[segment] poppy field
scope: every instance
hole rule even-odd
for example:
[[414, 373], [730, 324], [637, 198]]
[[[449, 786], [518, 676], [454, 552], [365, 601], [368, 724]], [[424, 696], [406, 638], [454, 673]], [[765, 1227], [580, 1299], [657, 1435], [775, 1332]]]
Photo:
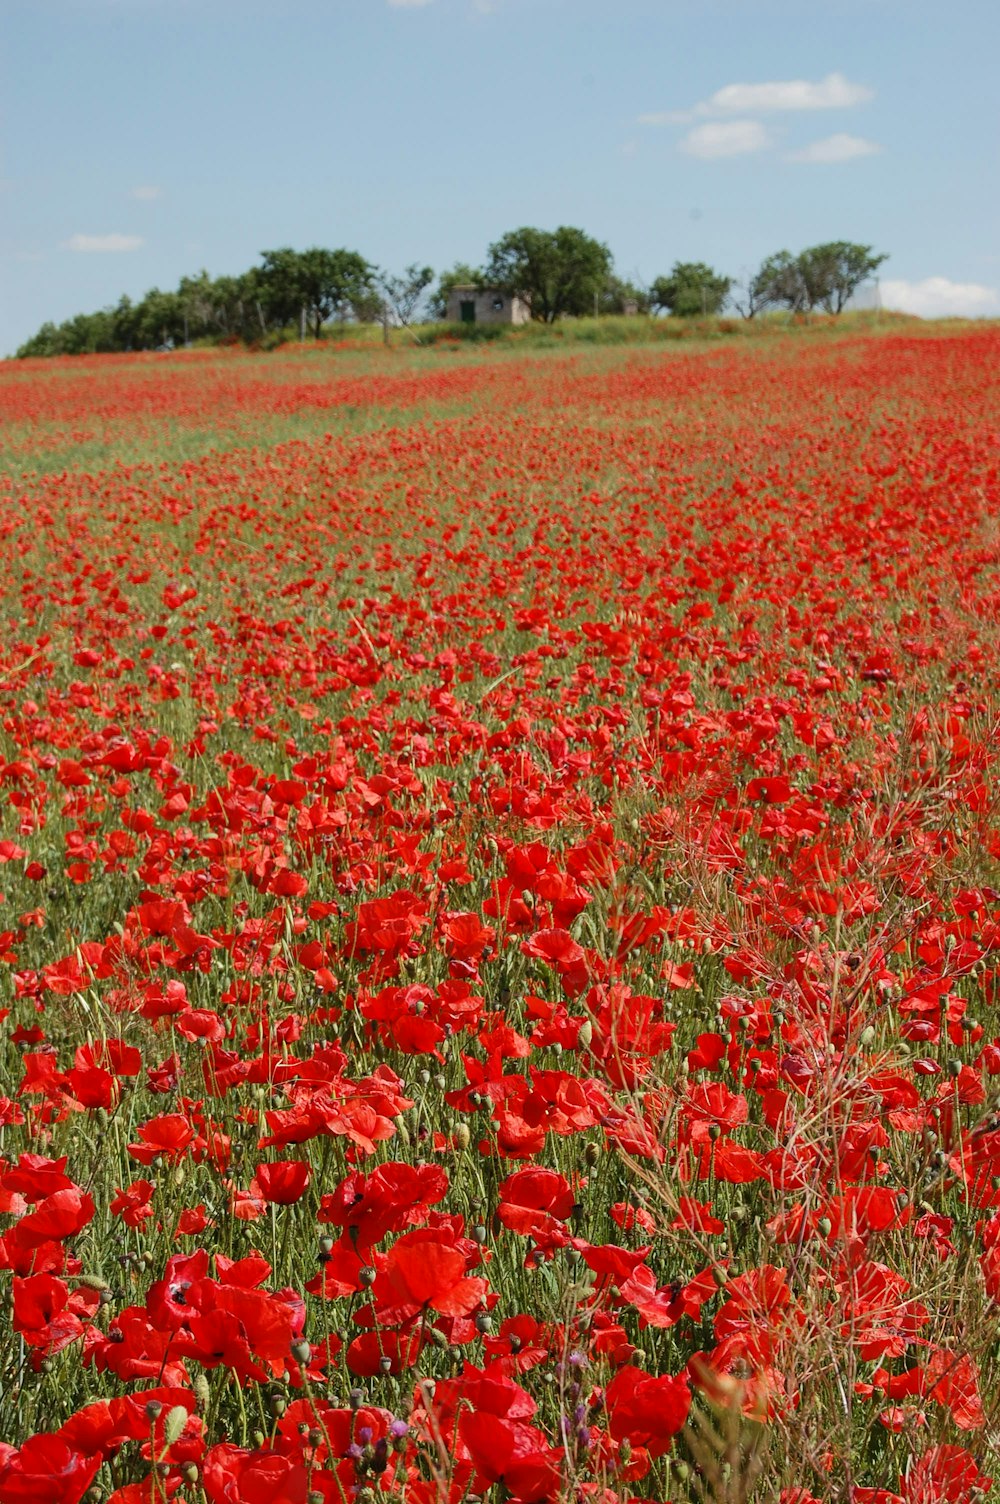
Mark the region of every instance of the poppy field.
[[542, 1504], [750, 1504], [976, 1504], [1000, 1496], [1000, 333], [986, 328], [777, 337], [665, 349], [210, 352], [6, 363], [0, 381], [0, 1504]]

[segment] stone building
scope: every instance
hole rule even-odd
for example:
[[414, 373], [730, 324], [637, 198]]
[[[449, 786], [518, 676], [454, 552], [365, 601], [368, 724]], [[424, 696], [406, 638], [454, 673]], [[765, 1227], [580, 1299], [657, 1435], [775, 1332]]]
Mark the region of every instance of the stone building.
[[447, 308], [447, 318], [449, 322], [522, 325], [530, 321], [530, 307], [521, 297], [509, 295], [494, 289], [482, 288], [472, 284], [455, 284], [450, 291]]

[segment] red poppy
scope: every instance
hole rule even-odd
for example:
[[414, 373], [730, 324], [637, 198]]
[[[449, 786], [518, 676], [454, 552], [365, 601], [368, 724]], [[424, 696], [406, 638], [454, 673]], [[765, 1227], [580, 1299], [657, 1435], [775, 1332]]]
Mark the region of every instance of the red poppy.
[[618, 1441], [627, 1440], [634, 1446], [644, 1447], [652, 1457], [659, 1457], [670, 1449], [672, 1436], [684, 1427], [691, 1404], [691, 1394], [686, 1376], [651, 1375], [638, 1368], [629, 1365], [620, 1369], [607, 1387], [605, 1396], [610, 1434]]
[[4, 1444], [0, 1445], [0, 1497], [8, 1504], [77, 1504], [89, 1488], [102, 1462], [101, 1453], [89, 1457], [70, 1446], [56, 1434], [40, 1433], [27, 1439], [19, 1449]]
[[288, 1205], [298, 1201], [310, 1182], [311, 1172], [308, 1162], [296, 1160], [271, 1161], [258, 1164], [254, 1180], [264, 1200], [275, 1204]]

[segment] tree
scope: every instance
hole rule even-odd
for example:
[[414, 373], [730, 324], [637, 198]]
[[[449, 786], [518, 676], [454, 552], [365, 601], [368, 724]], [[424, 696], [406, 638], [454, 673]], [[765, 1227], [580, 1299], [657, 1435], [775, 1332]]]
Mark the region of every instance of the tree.
[[887, 258], [886, 254], [874, 254], [872, 247], [845, 242], [832, 242], [809, 248], [794, 256], [786, 250], [769, 256], [746, 284], [746, 295], [737, 305], [747, 318], [768, 307], [783, 307], [794, 313], [808, 312], [819, 306], [831, 314], [839, 314], [859, 286], [870, 277]]
[[830, 242], [806, 249], [797, 257], [808, 308], [821, 307], [827, 312], [836, 315], [840, 313], [860, 285], [871, 277], [888, 257], [886, 253], [876, 254], [871, 246], [845, 242]]
[[429, 301], [429, 311], [431, 318], [442, 322], [447, 318], [449, 298], [454, 287], [465, 285], [480, 286], [482, 282], [482, 272], [466, 263], [458, 262], [450, 270], [441, 273], [438, 284]]
[[378, 285], [392, 314], [401, 326], [406, 327], [410, 325], [422, 297], [434, 278], [433, 268], [427, 266], [421, 267], [415, 263], [405, 268], [401, 277], [381, 272], [378, 277]]
[[599, 313], [623, 315], [627, 312], [649, 313], [651, 302], [650, 292], [635, 283], [611, 273], [606, 280], [599, 297]]
[[550, 232], [526, 227], [509, 233], [489, 247], [487, 263], [482, 273], [484, 284], [512, 296], [519, 296], [529, 305], [532, 318], [549, 324], [564, 315], [584, 315], [591, 312], [612, 270], [612, 259], [607, 247], [574, 227], [562, 227]]
[[673, 316], [684, 317], [716, 315], [721, 312], [732, 286], [732, 280], [717, 273], [705, 263], [684, 263], [676, 262], [668, 276], [657, 277], [650, 289], [653, 308], [664, 308]]
[[274, 322], [280, 325], [295, 324], [304, 310], [314, 338], [319, 338], [324, 323], [336, 314], [343, 316], [373, 291], [374, 270], [366, 260], [357, 253], [342, 249], [334, 250], [314, 248], [301, 252], [284, 248], [262, 253], [261, 281], [264, 307]]
[[748, 296], [754, 313], [770, 307], [784, 307], [793, 312], [801, 312], [808, 308], [808, 295], [798, 258], [785, 249], [766, 258], [748, 284]]

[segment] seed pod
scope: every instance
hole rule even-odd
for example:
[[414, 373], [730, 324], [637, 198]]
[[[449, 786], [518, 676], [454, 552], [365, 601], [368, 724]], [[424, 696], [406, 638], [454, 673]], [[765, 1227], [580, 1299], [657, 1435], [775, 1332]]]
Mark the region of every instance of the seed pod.
[[187, 1424], [188, 1418], [188, 1410], [182, 1405], [178, 1405], [171, 1408], [164, 1421], [164, 1445], [169, 1447], [179, 1440]]

